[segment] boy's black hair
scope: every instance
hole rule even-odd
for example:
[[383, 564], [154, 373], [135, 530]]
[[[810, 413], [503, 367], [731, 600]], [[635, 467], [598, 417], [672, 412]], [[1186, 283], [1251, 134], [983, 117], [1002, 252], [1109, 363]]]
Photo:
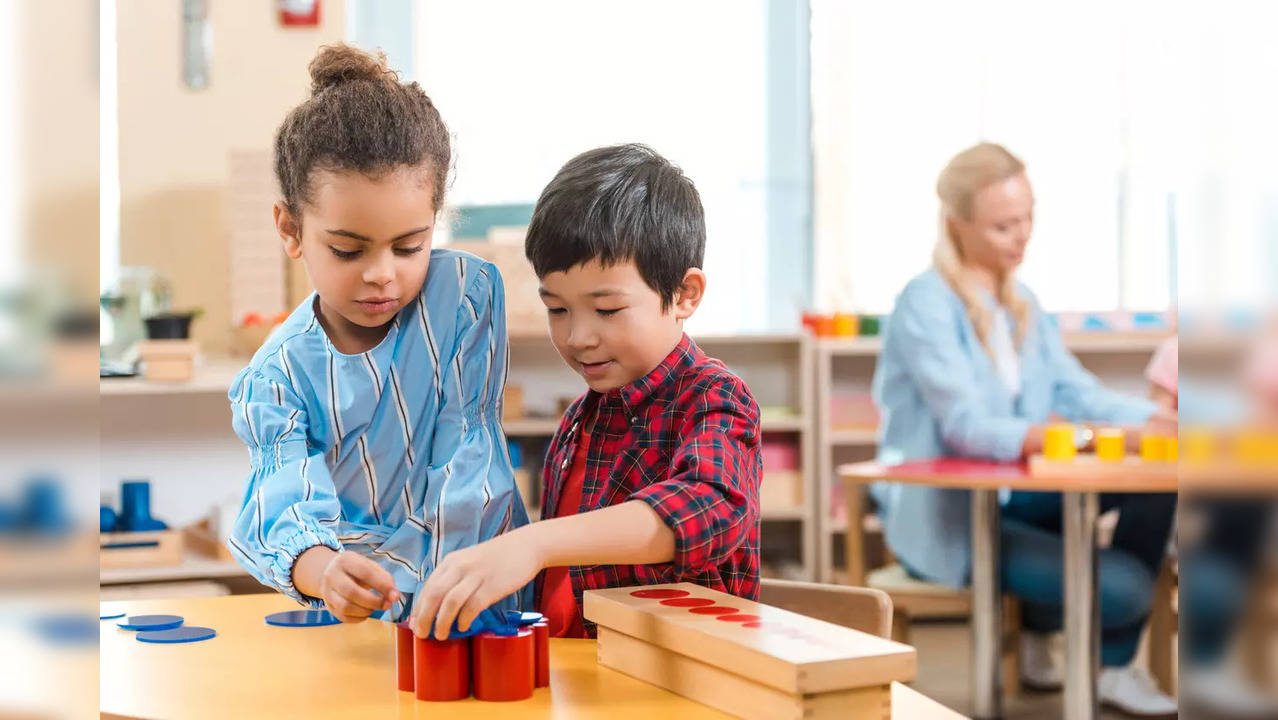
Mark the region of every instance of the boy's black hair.
[[371, 54], [345, 44], [322, 46], [310, 64], [311, 96], [289, 112], [275, 136], [275, 168], [285, 206], [300, 220], [301, 207], [311, 201], [311, 175], [318, 170], [353, 170], [373, 176], [402, 167], [426, 167], [431, 182], [434, 211], [441, 210], [452, 156], [448, 131], [433, 103], [416, 82], [401, 83], [396, 73], [388, 68], [384, 53]]
[[573, 158], [560, 169], [538, 198], [526, 236], [525, 253], [539, 278], [597, 259], [605, 267], [632, 259], [645, 283], [661, 296], [663, 311], [669, 308], [687, 270], [702, 267], [706, 235], [703, 209], [695, 186], [678, 168], [646, 145], [628, 144], [592, 149]]

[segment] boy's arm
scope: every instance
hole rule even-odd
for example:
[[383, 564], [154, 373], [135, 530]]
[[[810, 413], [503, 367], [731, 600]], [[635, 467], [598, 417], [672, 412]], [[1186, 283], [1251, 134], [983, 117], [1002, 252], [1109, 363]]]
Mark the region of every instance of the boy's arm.
[[568, 565], [673, 563], [676, 577], [696, 575], [736, 551], [757, 519], [758, 455], [749, 451], [758, 440], [758, 411], [736, 380], [714, 385], [701, 394], [671, 464], [670, 478], [637, 491], [626, 503], [578, 515], [543, 521], [448, 556], [420, 592], [410, 625], [419, 636], [426, 636], [434, 622], [437, 637], [444, 637], [454, 618], [462, 631], [492, 602], [532, 579], [544, 567]]
[[675, 554], [675, 533], [647, 503], [628, 500], [621, 504], [580, 514], [541, 521], [512, 531], [475, 546], [450, 553], [436, 569], [419, 594], [409, 626], [420, 636], [426, 636], [434, 622], [436, 638], [443, 639], [456, 618], [458, 629], [465, 631], [481, 612], [498, 600], [528, 583], [545, 567], [604, 564], [645, 564], [669, 562]]

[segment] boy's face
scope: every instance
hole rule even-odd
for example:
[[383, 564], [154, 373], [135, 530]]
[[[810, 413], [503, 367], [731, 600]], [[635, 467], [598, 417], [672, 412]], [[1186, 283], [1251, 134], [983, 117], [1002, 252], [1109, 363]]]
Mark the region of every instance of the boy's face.
[[425, 279], [429, 263], [435, 216], [430, 178], [420, 169], [403, 168], [375, 177], [351, 171], [315, 173], [312, 202], [304, 207], [301, 228], [282, 206], [276, 205], [276, 221], [289, 257], [302, 259], [319, 296], [324, 319], [344, 334], [354, 336], [389, 323], [396, 313], [417, 296]]
[[550, 273], [541, 278], [540, 294], [547, 308], [550, 333], [554, 345], [567, 364], [584, 378], [591, 389], [601, 393], [622, 387], [650, 373], [674, 348], [682, 338], [683, 323], [695, 310], [704, 291], [705, 276], [698, 268], [689, 270], [671, 306], [663, 311], [660, 295], [644, 282], [633, 260], [622, 261], [607, 267], [594, 260], [563, 271]]

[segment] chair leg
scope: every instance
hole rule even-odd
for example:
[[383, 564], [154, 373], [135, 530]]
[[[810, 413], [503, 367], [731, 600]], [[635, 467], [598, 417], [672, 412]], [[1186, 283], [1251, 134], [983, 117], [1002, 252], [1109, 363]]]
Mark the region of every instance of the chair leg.
[[866, 586], [866, 575], [867, 571], [865, 557], [864, 540], [865, 486], [860, 484], [849, 484], [844, 487], [847, 516], [847, 527], [845, 533], [845, 559], [847, 570], [847, 585], [862, 587]]
[[1021, 624], [1021, 608], [1019, 598], [1004, 594], [1003, 601], [1002, 673], [1003, 695], [1008, 698], [1015, 697], [1020, 693], [1019, 651]]
[[1177, 620], [1173, 607], [1173, 594], [1176, 588], [1175, 578], [1170, 564], [1165, 564], [1158, 577], [1153, 594], [1152, 608], [1149, 624], [1149, 664], [1151, 674], [1162, 691], [1169, 694], [1174, 694], [1175, 688], [1173, 665], [1173, 646], [1176, 642]]
[[910, 644], [911, 619], [909, 613], [898, 605], [893, 612], [891, 630], [891, 640], [905, 644]]

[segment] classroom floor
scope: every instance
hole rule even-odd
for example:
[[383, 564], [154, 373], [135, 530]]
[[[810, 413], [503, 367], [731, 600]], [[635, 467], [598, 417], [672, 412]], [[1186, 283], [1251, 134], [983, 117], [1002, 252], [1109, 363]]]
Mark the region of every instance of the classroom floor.
[[[965, 715], [970, 714], [969, 668], [969, 631], [966, 622], [915, 622], [911, 629], [911, 640], [918, 652], [918, 675], [913, 687], [929, 697]], [[1024, 690], [1018, 697], [1005, 699], [1004, 720], [1044, 720], [1062, 717], [1062, 695], [1058, 693], [1039, 693]], [[1099, 718], [1103, 720], [1130, 720], [1130, 716], [1102, 708]]]

